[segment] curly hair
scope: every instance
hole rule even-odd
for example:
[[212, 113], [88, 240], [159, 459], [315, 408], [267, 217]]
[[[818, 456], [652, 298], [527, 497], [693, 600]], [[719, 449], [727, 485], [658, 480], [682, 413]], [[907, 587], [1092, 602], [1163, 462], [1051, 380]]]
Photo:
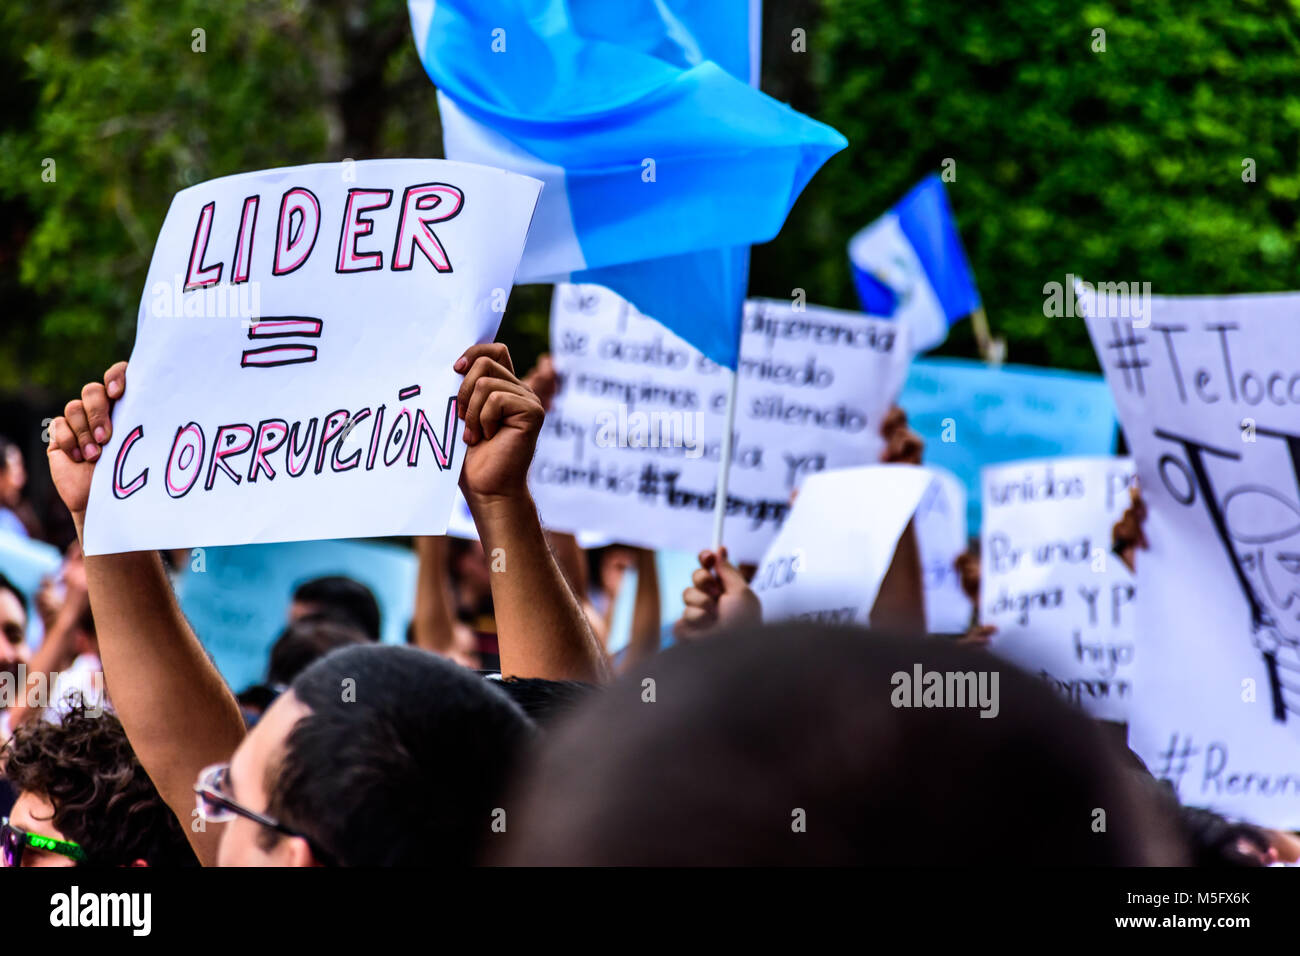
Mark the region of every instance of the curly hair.
[[118, 718], [110, 713], [90, 717], [82, 704], [70, 709], [57, 724], [39, 718], [18, 728], [0, 753], [5, 775], [18, 792], [32, 792], [49, 801], [54, 808], [53, 825], [69, 839], [79, 843], [87, 855], [86, 866], [128, 866], [141, 859], [151, 866], [185, 866], [198, 864], [180, 823], [164, 801], [136, 757]]

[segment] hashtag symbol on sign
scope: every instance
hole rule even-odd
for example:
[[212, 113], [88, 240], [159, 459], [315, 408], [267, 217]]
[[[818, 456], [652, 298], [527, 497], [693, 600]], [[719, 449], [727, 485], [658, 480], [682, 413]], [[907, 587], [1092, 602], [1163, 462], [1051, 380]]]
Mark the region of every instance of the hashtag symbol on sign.
[[1191, 757], [1199, 753], [1201, 749], [1192, 745], [1192, 739], [1188, 736], [1179, 748], [1180, 736], [1176, 733], [1171, 737], [1168, 749], [1160, 752], [1158, 756], [1160, 763], [1154, 768], [1154, 774], [1157, 778], [1171, 780], [1177, 789], [1181, 787], [1182, 778], [1187, 771]]
[[638, 488], [638, 492], [641, 497], [649, 499], [657, 498], [659, 494], [659, 487], [661, 476], [657, 468], [652, 464], [648, 464], [642, 469]]
[[1143, 357], [1140, 347], [1146, 344], [1146, 337], [1135, 334], [1131, 328], [1122, 331], [1119, 323], [1112, 321], [1112, 339], [1105, 347], [1115, 353], [1114, 367], [1122, 370], [1126, 389], [1132, 392], [1135, 388], [1139, 395], [1145, 395], [1145, 386], [1143, 369], [1151, 364], [1149, 360]]

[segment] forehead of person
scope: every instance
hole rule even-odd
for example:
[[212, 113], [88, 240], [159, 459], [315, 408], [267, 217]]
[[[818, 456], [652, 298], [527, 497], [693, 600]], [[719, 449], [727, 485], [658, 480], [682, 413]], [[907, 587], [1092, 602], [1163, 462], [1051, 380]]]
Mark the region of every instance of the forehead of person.
[[[12, 807], [9, 816], [11, 825], [22, 831], [66, 842], [67, 837], [53, 825], [54, 806], [47, 798], [31, 791], [22, 791]], [[23, 849], [22, 866], [27, 867], [73, 867], [76, 861], [63, 855], [29, 846]]]

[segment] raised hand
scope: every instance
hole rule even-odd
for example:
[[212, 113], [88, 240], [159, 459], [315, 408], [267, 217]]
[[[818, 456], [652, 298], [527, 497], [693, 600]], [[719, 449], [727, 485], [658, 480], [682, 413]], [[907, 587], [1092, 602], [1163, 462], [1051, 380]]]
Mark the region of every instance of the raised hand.
[[458, 414], [464, 421], [464, 439], [468, 448], [461, 480], [462, 490], [470, 504], [525, 496], [527, 492], [527, 475], [545, 413], [541, 402], [533, 391], [515, 376], [508, 350], [501, 343], [471, 346], [455, 363], [454, 368], [465, 375], [458, 394]]
[[901, 463], [921, 465], [925, 444], [924, 439], [916, 432], [910, 428], [906, 414], [900, 406], [892, 405], [881, 426], [880, 433], [887, 444], [881, 455], [881, 463]]
[[742, 573], [727, 560], [727, 553], [725, 547], [716, 551], [706, 550], [699, 553], [700, 567], [693, 572], [692, 585], [683, 592], [684, 609], [682, 616], [674, 625], [674, 634], [680, 639], [698, 638], [723, 629], [761, 624], [761, 604], [759, 598], [749, 587]]
[[1149, 545], [1144, 528], [1147, 512], [1147, 506], [1135, 481], [1130, 490], [1130, 506], [1112, 527], [1112, 543], [1114, 551], [1131, 571], [1135, 571], [1136, 553], [1137, 549], [1147, 550]]
[[106, 371], [102, 382], [90, 382], [82, 389], [81, 398], [68, 402], [63, 415], [53, 420], [47, 454], [52, 479], [61, 498], [80, 529], [87, 504], [93, 470], [112, 434], [111, 407], [125, 393], [127, 361], [120, 361]]

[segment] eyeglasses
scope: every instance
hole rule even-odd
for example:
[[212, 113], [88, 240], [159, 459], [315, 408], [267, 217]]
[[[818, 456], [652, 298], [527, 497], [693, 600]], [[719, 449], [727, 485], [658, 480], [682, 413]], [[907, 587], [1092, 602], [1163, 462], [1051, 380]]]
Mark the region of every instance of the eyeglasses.
[[230, 822], [236, 816], [240, 816], [285, 835], [300, 838], [307, 842], [317, 862], [331, 866], [333, 861], [329, 854], [325, 853], [313, 839], [271, 817], [243, 806], [230, 795], [230, 766], [227, 762], [208, 766], [201, 770], [194, 788], [196, 794], [198, 815], [201, 820], [212, 823]]
[[24, 851], [27, 847], [64, 856], [80, 863], [86, 860], [86, 852], [75, 842], [62, 840], [24, 831], [10, 824], [8, 816], [0, 819], [0, 862], [5, 868], [22, 866]]

